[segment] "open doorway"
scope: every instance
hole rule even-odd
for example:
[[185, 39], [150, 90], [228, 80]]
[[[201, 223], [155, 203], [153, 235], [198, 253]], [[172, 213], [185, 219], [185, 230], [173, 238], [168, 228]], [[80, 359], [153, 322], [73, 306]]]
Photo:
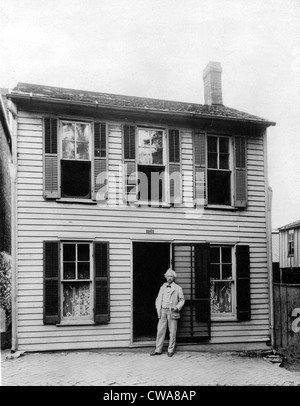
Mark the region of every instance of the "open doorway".
[[170, 265], [170, 243], [144, 242], [134, 242], [133, 245], [133, 341], [150, 341], [155, 339], [156, 335], [157, 321], [158, 321], [155, 306], [155, 300], [160, 287], [165, 281], [164, 274]]

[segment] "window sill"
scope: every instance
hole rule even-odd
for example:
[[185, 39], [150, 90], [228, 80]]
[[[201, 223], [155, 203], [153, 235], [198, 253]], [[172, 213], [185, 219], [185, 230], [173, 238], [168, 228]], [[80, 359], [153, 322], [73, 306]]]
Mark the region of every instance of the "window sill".
[[79, 322], [74, 321], [70, 321], [66, 322], [64, 321], [55, 325], [58, 327], [75, 326], [83, 326], [92, 325], [96, 325], [96, 323], [90, 320], [88, 321], [77, 321]]
[[219, 316], [211, 317], [211, 322], [227, 322], [238, 321], [236, 316], [235, 315], [232, 315], [228, 316]]
[[61, 199], [56, 199], [56, 202], [61, 203], [71, 203], [92, 204], [97, 204], [97, 201], [96, 201], [89, 199], [70, 198], [59, 198]]
[[138, 201], [134, 202], [134, 204], [136, 207], [143, 206], [147, 206], [151, 208], [153, 207], [156, 208], [170, 208], [171, 206], [171, 204], [163, 202], [164, 203], [154, 202], [141, 201]]
[[220, 210], [237, 211], [238, 209], [236, 207], [227, 205], [206, 205], [205, 204], [204, 209], [211, 210], [209, 209], [214, 210]]

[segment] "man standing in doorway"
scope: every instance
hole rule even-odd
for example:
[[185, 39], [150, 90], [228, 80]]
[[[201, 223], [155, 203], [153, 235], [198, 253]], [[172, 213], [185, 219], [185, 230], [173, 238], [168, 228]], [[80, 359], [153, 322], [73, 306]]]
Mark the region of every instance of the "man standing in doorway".
[[159, 319], [157, 328], [156, 347], [154, 351], [150, 355], [152, 356], [161, 354], [162, 352], [166, 331], [168, 325], [170, 340], [169, 338], [168, 354], [169, 358], [173, 356], [176, 342], [177, 322], [180, 317], [180, 313], [179, 313], [185, 302], [182, 288], [174, 282], [177, 274], [172, 269], [168, 269], [164, 275], [167, 281], [167, 282], [162, 285], [157, 296], [155, 303]]

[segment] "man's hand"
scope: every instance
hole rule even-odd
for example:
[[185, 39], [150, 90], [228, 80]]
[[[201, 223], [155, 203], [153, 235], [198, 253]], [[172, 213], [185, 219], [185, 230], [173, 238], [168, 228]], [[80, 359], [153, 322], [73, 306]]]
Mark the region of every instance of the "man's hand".
[[175, 308], [171, 308], [172, 311], [177, 312], [179, 311], [177, 307], [173, 307]]

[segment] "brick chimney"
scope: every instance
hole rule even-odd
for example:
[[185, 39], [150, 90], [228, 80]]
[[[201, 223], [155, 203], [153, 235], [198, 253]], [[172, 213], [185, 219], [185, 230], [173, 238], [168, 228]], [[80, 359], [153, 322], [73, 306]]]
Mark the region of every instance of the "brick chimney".
[[221, 78], [222, 68], [220, 62], [210, 61], [207, 65], [203, 72], [204, 90], [204, 103], [211, 105], [223, 105], [222, 94], [222, 83]]

